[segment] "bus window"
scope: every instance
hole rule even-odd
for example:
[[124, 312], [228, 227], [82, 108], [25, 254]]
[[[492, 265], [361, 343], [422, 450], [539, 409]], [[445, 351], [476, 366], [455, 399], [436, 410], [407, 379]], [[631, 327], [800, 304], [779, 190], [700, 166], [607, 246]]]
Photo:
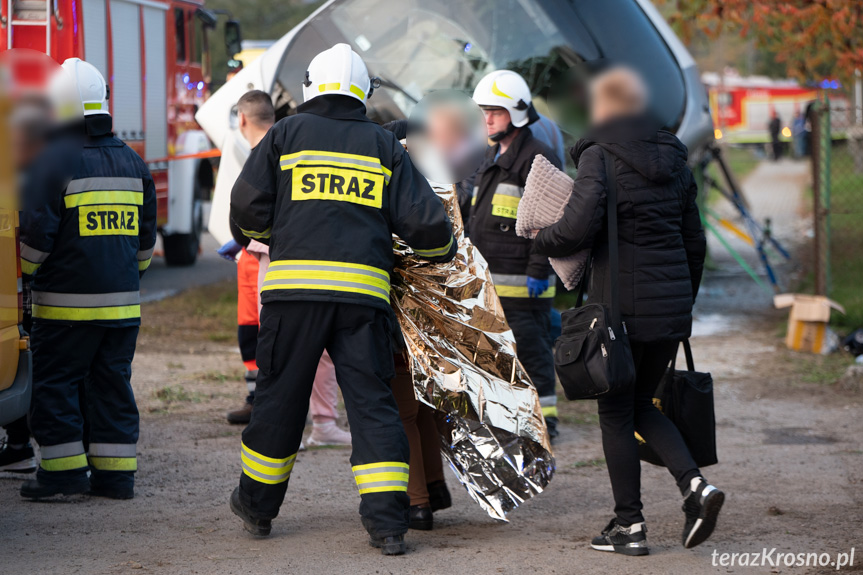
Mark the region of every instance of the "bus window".
[[184, 12], [181, 8], [174, 8], [175, 30], [176, 54], [177, 62], [184, 62], [186, 59], [186, 16]]

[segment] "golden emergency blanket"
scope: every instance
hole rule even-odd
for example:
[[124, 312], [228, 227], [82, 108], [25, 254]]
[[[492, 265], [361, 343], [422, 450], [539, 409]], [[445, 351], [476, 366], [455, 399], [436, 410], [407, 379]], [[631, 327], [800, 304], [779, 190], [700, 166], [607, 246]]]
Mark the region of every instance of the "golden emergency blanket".
[[537, 393], [515, 355], [514, 337], [507, 325], [484, 258], [465, 236], [455, 192], [451, 189], [434, 188], [450, 214], [459, 250], [454, 260], [444, 264], [433, 264], [415, 257], [409, 247], [395, 238], [396, 263], [393, 281], [393, 306], [404, 337], [416, 395], [420, 401], [434, 408], [442, 443], [442, 452], [473, 499], [494, 518], [506, 521], [506, 514], [527, 499], [543, 491], [553, 476], [555, 465]]

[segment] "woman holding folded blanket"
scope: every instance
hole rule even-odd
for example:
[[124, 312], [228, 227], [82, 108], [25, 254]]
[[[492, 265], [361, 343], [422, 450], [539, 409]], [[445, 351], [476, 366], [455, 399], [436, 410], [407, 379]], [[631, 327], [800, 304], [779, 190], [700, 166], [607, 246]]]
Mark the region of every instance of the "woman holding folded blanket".
[[628, 393], [601, 397], [598, 404], [603, 443], [615, 504], [615, 517], [592, 543], [594, 549], [642, 556], [648, 552], [640, 492], [640, 465], [635, 431], [655, 449], [673, 476], [684, 497], [685, 524], [682, 542], [688, 549], [701, 543], [711, 535], [725, 495], [704, 480], [677, 428], [651, 403], [654, 393], [682, 339], [690, 336], [693, 304], [701, 280], [706, 244], [696, 203], [696, 185], [687, 164], [687, 149], [672, 133], [657, 129], [649, 117], [647, 91], [641, 78], [632, 70], [616, 66], [596, 77], [590, 85], [592, 129], [570, 152], [578, 169], [571, 198], [559, 222], [535, 234], [534, 251], [550, 257], [564, 257], [585, 249], [591, 249], [593, 261], [587, 292], [590, 302], [609, 303], [606, 177], [605, 154], [613, 161], [618, 193], [617, 212], [620, 274], [610, 280], [618, 282], [622, 315], [630, 339], [637, 375], [635, 387]]

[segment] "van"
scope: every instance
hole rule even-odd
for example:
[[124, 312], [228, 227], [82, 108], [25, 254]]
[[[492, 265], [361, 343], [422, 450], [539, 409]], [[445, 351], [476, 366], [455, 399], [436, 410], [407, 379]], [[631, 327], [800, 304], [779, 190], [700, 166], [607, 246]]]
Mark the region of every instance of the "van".
[[3, 140], [0, 144], [0, 425], [7, 425], [28, 413], [32, 389], [32, 362], [28, 336], [23, 330], [23, 295], [20, 259], [19, 220], [17, 207], [16, 180], [12, 164], [8, 138], [8, 104], [0, 101], [0, 136]]

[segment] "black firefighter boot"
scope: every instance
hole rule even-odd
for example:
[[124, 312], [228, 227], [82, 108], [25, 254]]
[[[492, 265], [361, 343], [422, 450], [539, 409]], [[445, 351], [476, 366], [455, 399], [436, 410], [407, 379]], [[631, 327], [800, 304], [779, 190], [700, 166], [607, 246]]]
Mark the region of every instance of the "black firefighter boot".
[[230, 507], [233, 513], [242, 519], [244, 523], [244, 529], [251, 534], [257, 536], [264, 537], [269, 535], [271, 531], [271, 520], [255, 518], [245, 507], [240, 500], [239, 486], [232, 493], [230, 500]]
[[374, 537], [370, 537], [370, 545], [381, 550], [382, 555], [393, 556], [402, 555], [406, 553], [406, 546], [404, 534], [384, 537], [378, 538]]
[[25, 498], [30, 499], [34, 501], [53, 497], [57, 495], [71, 495], [82, 494], [88, 492], [90, 488], [89, 480], [85, 474], [81, 474], [70, 477], [59, 478], [55, 480], [45, 481], [38, 478], [34, 480], [28, 480], [20, 487], [20, 495]]

